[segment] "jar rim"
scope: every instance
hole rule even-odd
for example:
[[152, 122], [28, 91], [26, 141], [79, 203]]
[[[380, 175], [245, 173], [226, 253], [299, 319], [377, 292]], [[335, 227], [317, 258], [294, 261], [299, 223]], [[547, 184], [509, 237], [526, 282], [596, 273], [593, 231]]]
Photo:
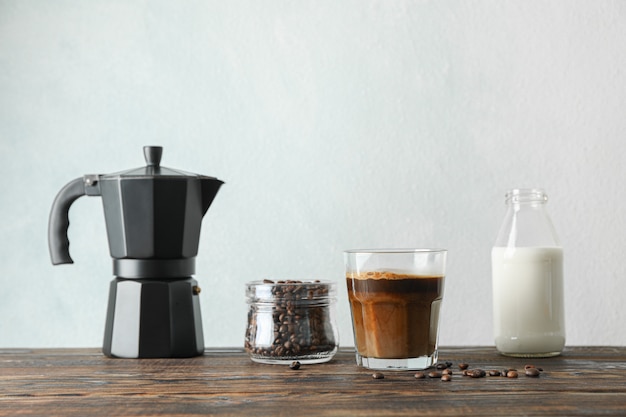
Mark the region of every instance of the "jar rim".
[[[291, 280], [280, 280], [275, 282], [270, 280], [257, 280], [246, 283], [246, 296], [249, 302], [261, 303], [266, 302], [273, 302], [277, 299], [285, 297], [290, 291], [284, 292], [282, 290], [292, 287], [301, 287], [295, 289], [299, 292], [306, 293], [305, 297], [294, 299], [299, 304], [315, 303], [333, 301], [336, 299], [336, 282], [328, 280], [313, 280], [309, 281]], [[314, 290], [318, 290], [323, 289], [322, 293], [313, 293], [309, 295], [307, 291]]]
[[255, 280], [247, 282], [245, 286], [278, 286], [305, 285], [317, 284], [322, 285], [331, 286], [335, 284], [335, 282], [330, 280], [321, 280], [317, 279], [309, 280], [271, 280], [266, 279], [262, 280]]

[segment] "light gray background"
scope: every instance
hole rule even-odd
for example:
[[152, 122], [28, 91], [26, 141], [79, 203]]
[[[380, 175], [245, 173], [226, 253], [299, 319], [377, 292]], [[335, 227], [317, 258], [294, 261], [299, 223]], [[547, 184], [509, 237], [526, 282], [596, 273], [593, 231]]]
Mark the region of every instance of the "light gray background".
[[201, 298], [207, 346], [242, 346], [246, 316], [244, 282], [262, 278], [329, 279], [339, 283], [338, 319], [343, 346], [353, 344], [343, 276], [342, 249], [361, 247], [446, 247], [450, 253], [440, 341], [444, 345], [492, 344], [490, 250], [504, 213], [503, 193], [510, 187], [544, 187], [550, 196], [549, 209], [565, 249], [567, 344], [626, 344], [624, 297], [625, 292], [626, 114], [626, 1], [408, 1], [404, 0], [260, 1], [14, 1], [0, 0], [0, 254], [0, 347], [101, 346], [111, 269], [100, 198], [82, 198], [71, 209], [70, 242], [75, 265], [54, 267], [49, 262], [46, 236], [49, 209], [58, 190], [67, 182], [84, 174], [113, 172], [143, 166], [142, 145], [164, 145], [163, 166], [219, 177], [226, 182], [203, 222], [196, 277], [203, 288]]

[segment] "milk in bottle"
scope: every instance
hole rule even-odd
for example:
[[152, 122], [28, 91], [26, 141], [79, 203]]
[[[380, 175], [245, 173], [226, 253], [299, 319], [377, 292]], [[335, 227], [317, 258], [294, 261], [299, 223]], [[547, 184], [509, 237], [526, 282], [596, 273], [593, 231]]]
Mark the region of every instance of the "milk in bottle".
[[492, 250], [492, 273], [494, 333], [496, 347], [500, 353], [510, 356], [529, 357], [543, 357], [560, 355], [565, 343], [564, 305], [563, 294], [563, 253], [550, 219], [545, 209], [547, 197], [543, 190], [533, 189], [515, 189], [506, 194], [507, 212], [495, 245]]

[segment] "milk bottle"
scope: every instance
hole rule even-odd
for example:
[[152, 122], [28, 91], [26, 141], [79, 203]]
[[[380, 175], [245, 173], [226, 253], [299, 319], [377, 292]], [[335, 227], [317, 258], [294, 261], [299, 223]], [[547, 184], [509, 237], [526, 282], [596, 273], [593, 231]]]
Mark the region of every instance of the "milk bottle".
[[545, 357], [559, 355], [563, 349], [565, 341], [563, 286], [563, 251], [558, 242], [558, 238], [545, 208], [547, 196], [542, 189], [513, 189], [506, 194], [507, 213], [492, 251], [492, 275], [494, 330], [496, 348], [502, 355], [524, 357]]

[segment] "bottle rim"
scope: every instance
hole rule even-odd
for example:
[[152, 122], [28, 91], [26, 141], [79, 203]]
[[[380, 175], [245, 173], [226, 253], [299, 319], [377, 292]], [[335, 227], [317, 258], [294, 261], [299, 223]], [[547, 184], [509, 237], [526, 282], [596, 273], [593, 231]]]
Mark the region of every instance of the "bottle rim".
[[548, 201], [548, 197], [544, 189], [538, 188], [520, 188], [508, 190], [505, 196], [505, 203], [545, 203]]

